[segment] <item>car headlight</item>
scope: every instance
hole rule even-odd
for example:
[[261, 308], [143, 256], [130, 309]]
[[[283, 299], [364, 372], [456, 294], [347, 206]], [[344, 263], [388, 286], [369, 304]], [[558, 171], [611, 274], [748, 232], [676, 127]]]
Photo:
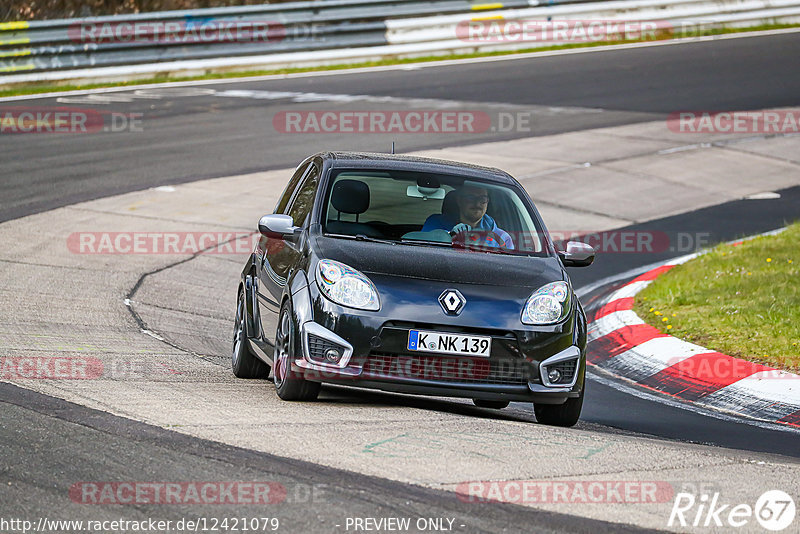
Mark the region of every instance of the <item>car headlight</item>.
[[552, 324], [560, 321], [568, 314], [570, 301], [570, 289], [568, 284], [562, 280], [544, 285], [533, 293], [529, 298], [523, 310], [521, 319], [524, 324], [537, 325]]
[[316, 279], [322, 293], [333, 302], [344, 306], [371, 311], [376, 311], [380, 309], [380, 303], [378, 293], [374, 285], [366, 276], [344, 264], [331, 260], [322, 260], [318, 262]]

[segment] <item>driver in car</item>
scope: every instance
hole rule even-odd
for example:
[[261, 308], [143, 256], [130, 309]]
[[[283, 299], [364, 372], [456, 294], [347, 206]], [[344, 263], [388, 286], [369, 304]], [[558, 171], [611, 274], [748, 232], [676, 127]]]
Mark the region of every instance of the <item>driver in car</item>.
[[456, 201], [458, 208], [458, 220], [454, 220], [452, 216], [445, 214], [435, 214], [428, 217], [423, 226], [421, 231], [425, 232], [440, 229], [448, 231], [451, 235], [471, 231], [492, 232], [502, 240], [502, 244], [497, 242], [496, 238], [491, 234], [487, 235], [485, 244], [494, 247], [504, 247], [510, 249], [514, 248], [513, 240], [509, 234], [498, 227], [494, 219], [486, 213], [489, 201], [489, 194], [487, 189], [478, 185], [466, 184], [456, 191]]

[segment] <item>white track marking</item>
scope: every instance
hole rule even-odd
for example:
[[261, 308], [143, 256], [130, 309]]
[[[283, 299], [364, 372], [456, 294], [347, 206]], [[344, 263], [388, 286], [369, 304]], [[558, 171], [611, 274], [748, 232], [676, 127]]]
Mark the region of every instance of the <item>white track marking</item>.
[[57, 103], [74, 104], [100, 104], [123, 103], [127, 103], [131, 102], [135, 99], [135, 95], [120, 94], [90, 94], [83, 96], [57, 98]]
[[633, 310], [624, 310], [614, 312], [602, 317], [596, 321], [590, 323], [587, 334], [589, 342], [593, 341], [608, 334], [626, 326], [644, 324], [644, 322]]
[[463, 101], [428, 98], [411, 98], [362, 94], [342, 94], [292, 91], [242, 90], [221, 90], [194, 88], [158, 88], [154, 89], [142, 89], [111, 94], [91, 94], [80, 96], [57, 98], [57, 103], [103, 105], [118, 103], [129, 103], [139, 99], [155, 100], [200, 97], [236, 98], [274, 101], [287, 100], [297, 103], [329, 102], [339, 104], [348, 104], [359, 103], [396, 105], [405, 109], [444, 109], [463, 110], [469, 108], [477, 110], [496, 109], [507, 112], [522, 111], [541, 116], [576, 115], [603, 113], [604, 109], [577, 107], [561, 107], [534, 105], [521, 105], [498, 102], [485, 102]]
[[800, 410], [800, 376], [791, 373], [779, 371], [761, 371], [740, 380], [713, 393], [705, 398], [718, 397], [728, 397], [732, 399], [740, 398], [744, 395], [752, 396], [778, 403], [788, 404], [797, 407], [795, 411]]
[[635, 381], [641, 381], [671, 366], [695, 355], [713, 352], [706, 348], [683, 341], [673, 337], [657, 337], [636, 346], [614, 357], [603, 363], [602, 367], [616, 374], [620, 374]]

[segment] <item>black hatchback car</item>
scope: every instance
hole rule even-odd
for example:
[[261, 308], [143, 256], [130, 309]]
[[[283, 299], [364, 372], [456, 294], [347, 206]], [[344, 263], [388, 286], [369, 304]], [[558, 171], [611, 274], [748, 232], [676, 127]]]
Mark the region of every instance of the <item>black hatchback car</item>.
[[556, 250], [533, 203], [519, 183], [504, 171], [453, 162], [396, 155], [340, 152], [315, 154], [298, 165], [273, 213], [259, 220], [260, 239], [240, 275], [231, 367], [239, 378], [267, 377], [272, 368], [277, 393], [283, 400], [314, 400], [323, 382], [405, 393], [470, 398], [479, 407], [503, 409], [511, 401], [532, 401], [538, 422], [567, 426], [577, 423], [583, 402], [585, 373], [586, 319], [564, 266], [587, 266], [595, 259], [590, 246], [570, 241], [563, 252]]

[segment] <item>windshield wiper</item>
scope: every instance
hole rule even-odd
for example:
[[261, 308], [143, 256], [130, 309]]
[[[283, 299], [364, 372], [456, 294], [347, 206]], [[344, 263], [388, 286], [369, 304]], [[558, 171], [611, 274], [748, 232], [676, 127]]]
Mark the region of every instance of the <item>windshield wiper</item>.
[[461, 248], [496, 254], [514, 254], [514, 249], [504, 249], [497, 247], [486, 247], [466, 245], [453, 245], [455, 244], [439, 241], [433, 241], [417, 239], [403, 239], [396, 241], [372, 237], [362, 234], [351, 235], [349, 234], [330, 234], [324, 234], [331, 237], [338, 237], [367, 242], [372, 242], [393, 245], [401, 244], [402, 245], [415, 245], [434, 246], [452, 248]]
[[516, 255], [514, 249], [503, 248], [499, 247], [493, 247], [478, 245], [460, 244], [455, 246], [456, 248], [460, 248], [472, 250], [482, 252], [495, 254], [499, 254]]
[[378, 242], [381, 243], [394, 245], [397, 243], [393, 241], [370, 237], [363, 234], [358, 234], [354, 235], [348, 234], [324, 233], [325, 237], [343, 238], [360, 241]]
[[403, 239], [398, 243], [405, 244], [413, 244], [428, 245], [448, 247], [448, 248], [454, 246], [450, 243], [439, 241], [434, 241], [415, 239]]
[[363, 234], [358, 234], [354, 235], [350, 234], [346, 234], [326, 233], [325, 236], [330, 237], [344, 238], [359, 241], [364, 241], [381, 243], [386, 244], [394, 245], [397, 243], [394, 241], [388, 240], [370, 237]]
[[355, 240], [360, 241], [364, 241], [381, 243], [386, 244], [394, 245], [397, 243], [394, 241], [377, 238], [371, 237], [364, 234], [357, 234], [353, 236]]

